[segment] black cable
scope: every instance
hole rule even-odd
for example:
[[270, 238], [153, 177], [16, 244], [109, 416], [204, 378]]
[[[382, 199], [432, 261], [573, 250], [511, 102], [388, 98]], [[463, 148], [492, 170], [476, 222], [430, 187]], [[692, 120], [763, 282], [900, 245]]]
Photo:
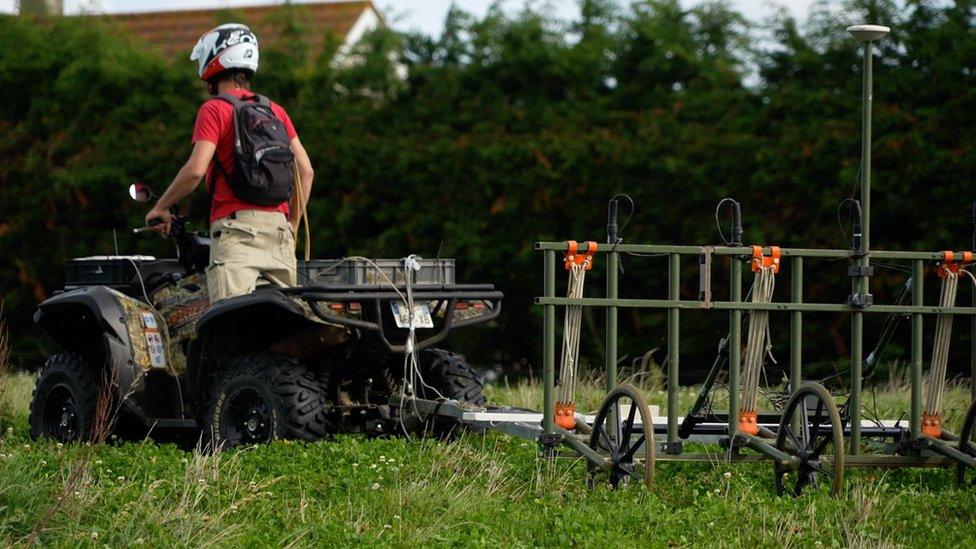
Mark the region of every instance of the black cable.
[[[741, 220], [740, 205], [738, 201], [731, 197], [726, 197], [719, 201], [716, 207], [714, 215], [717, 229], [722, 240], [726, 246], [741, 245]], [[733, 228], [732, 241], [729, 241], [724, 235], [719, 218], [721, 207], [727, 203], [731, 204], [731, 210], [733, 218]]]
[[[618, 245], [624, 240], [620, 235], [635, 214], [635, 204], [632, 198], [625, 193], [618, 193], [611, 198], [608, 202], [608, 240], [613, 239], [610, 253], [616, 252]], [[616, 202], [622, 198], [627, 200], [630, 207], [627, 218], [617, 229], [616, 224]], [[624, 272], [623, 262], [618, 260], [618, 270], [622, 275]], [[640, 255], [631, 253], [631, 255]]]
[[[615, 251], [619, 243], [623, 242], [623, 238], [619, 236], [623, 231], [634, 215], [636, 207], [632, 198], [625, 193], [618, 193], [611, 198], [608, 202], [608, 210], [615, 213], [614, 203], [620, 199], [626, 199], [629, 205], [629, 209], [628, 216], [618, 229], [614, 227], [616, 234], [612, 236], [615, 241], [611, 242], [612, 246], [610, 252]], [[611, 224], [615, 225], [615, 219], [611, 220], [608, 220], [608, 229]]]
[[[848, 236], [848, 234], [841, 219], [841, 211], [845, 204], [851, 204], [852, 206], [848, 211], [848, 218], [847, 223], [849, 227], [851, 224], [851, 218], [856, 208], [859, 221], [861, 217], [861, 210], [859, 201], [853, 198], [846, 198], [838, 204], [838, 207], [836, 213], [838, 227], [843, 237], [849, 248], [856, 249], [857, 247], [853, 241]], [[860, 226], [860, 221], [856, 224]]]

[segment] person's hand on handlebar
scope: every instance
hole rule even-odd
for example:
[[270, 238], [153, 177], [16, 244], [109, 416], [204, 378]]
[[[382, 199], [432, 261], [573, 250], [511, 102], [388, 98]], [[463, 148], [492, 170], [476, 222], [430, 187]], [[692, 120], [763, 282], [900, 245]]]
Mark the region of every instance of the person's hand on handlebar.
[[150, 226], [154, 231], [158, 232], [164, 236], [169, 236], [174, 215], [165, 209], [161, 209], [158, 205], [147, 213], [145, 219], [147, 226]]

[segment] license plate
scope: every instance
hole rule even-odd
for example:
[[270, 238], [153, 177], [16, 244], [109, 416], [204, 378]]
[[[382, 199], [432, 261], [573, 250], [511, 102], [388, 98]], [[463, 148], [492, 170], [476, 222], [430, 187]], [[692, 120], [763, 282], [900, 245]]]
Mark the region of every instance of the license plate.
[[[434, 324], [427, 304], [414, 305], [413, 316], [415, 328], [433, 328]], [[397, 326], [405, 329], [410, 327], [410, 320], [407, 306], [401, 302], [392, 302], [391, 305], [394, 318]]]

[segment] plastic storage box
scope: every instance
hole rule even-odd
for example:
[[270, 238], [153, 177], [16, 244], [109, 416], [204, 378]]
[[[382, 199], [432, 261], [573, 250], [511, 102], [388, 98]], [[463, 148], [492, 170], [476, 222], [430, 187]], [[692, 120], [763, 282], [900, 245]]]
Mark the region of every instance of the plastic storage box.
[[133, 262], [137, 264], [156, 259], [150, 256], [91, 256], [93, 257], [78, 258], [70, 260], [65, 263], [65, 284], [67, 288], [96, 285], [115, 286], [121, 286], [129, 284], [135, 278], [135, 269]]
[[[368, 262], [361, 259], [329, 259], [322, 260], [298, 261], [298, 284], [303, 285], [387, 285], [391, 282], [397, 285], [406, 284], [406, 272], [403, 259], [379, 259]], [[421, 271], [412, 273], [414, 285], [455, 284], [455, 259], [420, 259]]]

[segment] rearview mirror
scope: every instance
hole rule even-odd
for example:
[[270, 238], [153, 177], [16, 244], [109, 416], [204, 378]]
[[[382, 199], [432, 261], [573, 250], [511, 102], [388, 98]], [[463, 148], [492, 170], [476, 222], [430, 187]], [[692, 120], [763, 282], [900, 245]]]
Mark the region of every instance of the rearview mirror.
[[148, 186], [140, 182], [130, 184], [129, 191], [130, 197], [137, 202], [147, 202], [156, 196]]

